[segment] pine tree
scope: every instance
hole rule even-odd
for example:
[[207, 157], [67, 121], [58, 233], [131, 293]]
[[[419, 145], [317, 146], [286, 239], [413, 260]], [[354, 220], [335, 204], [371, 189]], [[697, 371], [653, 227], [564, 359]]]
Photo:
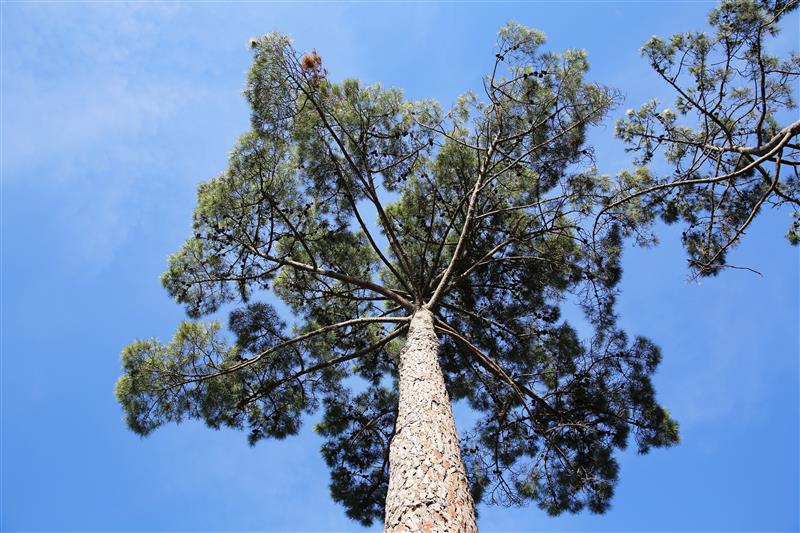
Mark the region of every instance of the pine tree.
[[[694, 274], [700, 276], [716, 275], [724, 268], [733, 266], [726, 263], [727, 252], [738, 242], [763, 207], [790, 207], [794, 219], [786, 238], [793, 244], [800, 244], [800, 121], [791, 110], [796, 109], [797, 80], [800, 75], [800, 56], [795, 49], [784, 59], [770, 53], [770, 40], [779, 34], [781, 19], [798, 8], [799, 0], [725, 0], [708, 15], [713, 35], [702, 32], [678, 33], [665, 40], [653, 36], [641, 50], [655, 73], [676, 93], [674, 109], [660, 109], [659, 101], [652, 100], [637, 110], [627, 110], [627, 116], [616, 124], [617, 134], [637, 156], [635, 170], [623, 172], [601, 215], [639, 227], [657, 217], [668, 223], [683, 222], [687, 226], [681, 236]], [[668, 168], [660, 177], [652, 167], [653, 156], [662, 150]]]
[[[252, 128], [234, 147], [227, 172], [199, 187], [192, 235], [170, 261], [162, 283], [194, 320], [182, 322], [170, 343], [142, 339], [126, 347], [122, 356], [124, 372], [115, 389], [131, 429], [144, 436], [165, 423], [196, 417], [214, 428], [225, 426], [247, 430], [250, 443], [297, 434], [304, 416], [322, 410], [316, 431], [326, 439], [321, 453], [331, 469], [331, 493], [351, 517], [365, 524], [384, 518], [386, 531], [476, 531], [474, 501], [517, 504], [532, 500], [552, 514], [588, 508], [596, 513], [607, 509], [619, 474], [614, 454], [633, 437], [640, 452], [677, 443], [677, 425], [656, 401], [650, 378], [661, 358], [657, 347], [645, 338], [630, 339], [617, 325], [614, 308], [623, 238], [631, 226], [613, 221], [594, 224], [599, 199], [610, 194], [610, 183], [595, 172], [592, 150], [585, 142], [586, 129], [602, 120], [619, 99], [615, 91], [584, 80], [588, 67], [585, 52], [542, 53], [543, 34], [513, 23], [500, 30], [493, 69], [484, 79], [486, 99], [467, 92], [446, 113], [433, 101], [407, 101], [399, 90], [330, 80], [319, 53], [297, 54], [287, 37], [274, 32], [252, 42], [254, 58], [244, 91], [252, 109]], [[450, 401], [463, 399], [481, 416], [474, 429], [457, 436]], [[235, 340], [225, 340], [220, 323], [197, 320], [229, 304], [237, 305], [227, 323]], [[585, 314], [584, 335], [560, 316], [564, 303], [577, 303]], [[288, 324], [267, 301], [277, 296], [292, 312]]]

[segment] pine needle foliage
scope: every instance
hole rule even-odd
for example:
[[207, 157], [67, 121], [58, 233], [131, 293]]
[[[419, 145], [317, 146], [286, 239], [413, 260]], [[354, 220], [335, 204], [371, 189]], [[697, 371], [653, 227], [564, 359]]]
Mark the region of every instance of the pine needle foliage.
[[[475, 500], [517, 505], [532, 500], [551, 513], [607, 510], [619, 474], [614, 454], [632, 439], [640, 453], [678, 442], [677, 424], [656, 401], [651, 379], [661, 357], [658, 348], [645, 338], [630, 338], [617, 326], [614, 308], [623, 239], [632, 227], [612, 220], [595, 224], [599, 199], [611, 194], [610, 181], [597, 173], [585, 134], [619, 102], [617, 92], [585, 79], [589, 65], [584, 51], [545, 52], [543, 34], [512, 22], [500, 30], [492, 70], [484, 79], [483, 96], [468, 91], [446, 112], [434, 101], [408, 101], [400, 90], [348, 80], [332, 82], [319, 53], [299, 54], [286, 36], [273, 32], [251, 43], [254, 56], [244, 92], [252, 110], [252, 128], [233, 149], [227, 171], [199, 187], [192, 235], [171, 259], [161, 282], [193, 320], [181, 323], [172, 341], [140, 340], [126, 347], [116, 393], [132, 430], [144, 436], [163, 424], [195, 417], [212, 426], [245, 429], [250, 443], [297, 434], [305, 415], [322, 411], [316, 431], [326, 439], [321, 452], [331, 471], [331, 493], [351, 517], [367, 525], [382, 517], [388, 477], [388, 454], [398, 407], [397, 362], [411, 315], [419, 308], [431, 309], [440, 338], [439, 359], [452, 400], [466, 400], [481, 418], [473, 429], [463, 432], [462, 451]], [[586, 316], [585, 335], [561, 317], [561, 307], [576, 301]], [[220, 324], [199, 319], [232, 304], [228, 327], [234, 340], [226, 340]], [[267, 293], [282, 300], [293, 313], [287, 324], [267, 301], [253, 301]]]
[[[621, 173], [613, 194], [607, 199], [602, 215], [641, 226], [657, 217], [668, 223], [684, 223], [682, 238], [692, 273], [697, 276], [715, 275], [728, 266], [726, 254], [737, 244], [763, 207], [790, 207], [793, 219], [786, 237], [793, 245], [800, 243], [800, 123], [796, 112], [797, 81], [800, 74], [800, 56], [796, 49], [782, 57], [770, 52], [783, 19], [800, 5], [798, 0], [724, 0], [708, 16], [713, 34], [702, 32], [677, 33], [666, 39], [653, 37], [644, 44], [641, 52], [657, 75], [675, 94], [674, 108], [663, 107], [654, 99], [636, 110], [630, 108], [616, 126], [616, 134], [636, 156], [636, 168]], [[652, 163], [658, 151], [665, 157], [662, 166]]]

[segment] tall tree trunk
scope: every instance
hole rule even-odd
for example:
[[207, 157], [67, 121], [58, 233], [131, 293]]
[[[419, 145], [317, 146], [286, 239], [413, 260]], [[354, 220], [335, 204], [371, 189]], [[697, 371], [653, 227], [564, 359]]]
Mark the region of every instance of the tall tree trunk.
[[399, 380], [399, 408], [395, 435], [391, 442], [389, 455], [390, 473], [385, 509], [385, 532], [465, 532], [477, 532], [473, 503], [461, 456], [451, 406], [438, 360], [438, 339], [434, 330], [432, 313], [426, 309], [419, 309], [412, 318], [406, 344], [400, 355]]

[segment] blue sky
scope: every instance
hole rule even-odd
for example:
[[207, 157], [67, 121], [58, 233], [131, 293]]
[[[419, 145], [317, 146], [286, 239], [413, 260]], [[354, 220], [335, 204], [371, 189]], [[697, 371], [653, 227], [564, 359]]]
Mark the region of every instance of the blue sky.
[[[0, 529], [4, 531], [361, 531], [328, 496], [328, 472], [318, 452], [321, 440], [307, 424], [299, 436], [248, 447], [243, 433], [210, 430], [195, 422], [165, 427], [143, 440], [126, 430], [113, 395], [121, 348], [136, 338], [167, 338], [184, 315], [157, 282], [168, 257], [188, 235], [196, 185], [225, 169], [228, 150], [248, 126], [248, 110], [240, 91], [249, 62], [248, 39], [275, 29], [292, 35], [298, 50], [318, 49], [334, 80], [350, 77], [404, 88], [409, 98], [438, 98], [446, 107], [464, 90], [477, 87], [493, 60], [492, 46], [498, 28], [510, 19], [544, 30], [551, 50], [579, 47], [589, 50], [592, 78], [625, 91], [626, 103], [592, 134], [603, 172], [614, 173], [630, 163], [613, 137], [613, 118], [655, 96], [668, 97], [637, 52], [647, 37], [703, 28], [710, 2], [383, 3], [2, 3], [2, 484]], [[681, 423], [682, 444], [641, 457], [632, 451], [621, 454], [621, 480], [610, 512], [549, 517], [536, 508], [479, 507], [481, 531], [798, 531], [798, 513], [798, 337], [799, 253], [782, 238], [789, 225], [788, 212], [765, 212], [730, 259], [763, 272], [763, 276], [732, 270], [698, 284], [688, 282], [677, 228], [662, 228], [659, 248], [627, 250], [619, 310], [628, 332], [649, 336], [661, 346], [665, 357], [655, 380], [659, 398]], [[775, 46], [784, 50], [798, 48], [798, 18], [795, 12]]]

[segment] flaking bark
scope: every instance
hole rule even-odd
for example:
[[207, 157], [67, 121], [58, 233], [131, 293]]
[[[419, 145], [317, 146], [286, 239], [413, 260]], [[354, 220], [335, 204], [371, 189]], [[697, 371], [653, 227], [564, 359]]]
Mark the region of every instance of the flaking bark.
[[428, 309], [418, 309], [412, 318], [406, 344], [400, 355], [399, 384], [399, 409], [395, 434], [389, 448], [390, 476], [385, 508], [385, 532], [477, 532], [474, 506], [460, 452], [451, 405], [438, 360], [438, 340], [433, 327], [433, 316]]

